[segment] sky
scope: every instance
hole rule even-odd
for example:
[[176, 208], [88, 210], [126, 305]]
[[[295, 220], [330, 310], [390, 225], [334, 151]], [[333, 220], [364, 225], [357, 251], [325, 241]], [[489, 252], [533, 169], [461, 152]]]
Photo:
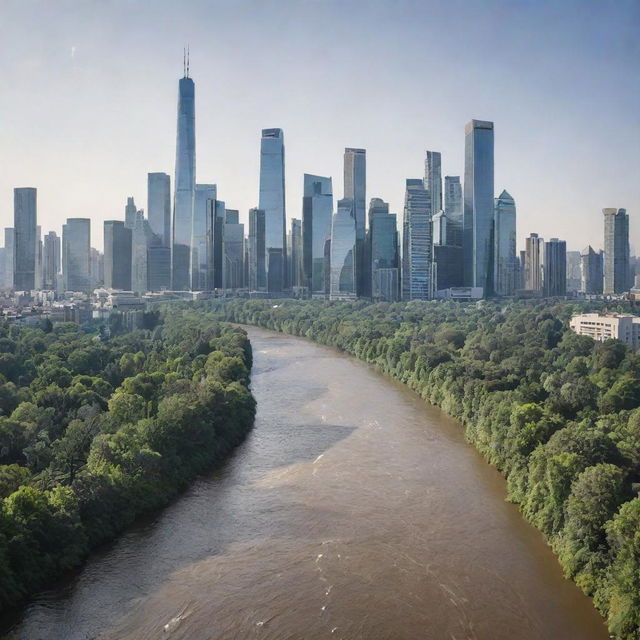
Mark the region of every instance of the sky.
[[248, 209], [258, 204], [260, 129], [280, 126], [285, 136], [287, 217], [301, 217], [304, 172], [333, 177], [334, 199], [343, 195], [342, 163], [345, 146], [367, 149], [367, 198], [382, 197], [401, 218], [406, 178], [423, 177], [425, 150], [441, 151], [443, 175], [464, 175], [464, 125], [472, 118], [495, 122], [495, 194], [505, 189], [516, 199], [519, 247], [530, 232], [567, 240], [568, 250], [603, 246], [602, 207], [625, 207], [630, 215], [631, 245], [640, 249], [640, 0], [41, 0], [0, 0], [0, 227], [13, 225], [13, 187], [38, 187], [38, 219], [44, 233], [60, 229], [67, 217], [91, 217], [93, 246], [102, 249], [102, 221], [123, 218], [127, 196], [134, 196], [138, 207], [146, 210], [146, 173], [174, 172], [178, 80], [183, 74], [183, 46], [190, 45], [190, 75], [196, 84], [196, 181], [218, 184], [218, 195], [246, 221]]

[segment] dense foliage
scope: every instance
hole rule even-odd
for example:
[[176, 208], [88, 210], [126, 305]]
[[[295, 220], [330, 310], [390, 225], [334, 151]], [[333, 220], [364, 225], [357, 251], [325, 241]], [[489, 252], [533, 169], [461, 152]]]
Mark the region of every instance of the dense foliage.
[[252, 356], [245, 332], [214, 320], [211, 314], [193, 311], [171, 311], [152, 321], [155, 328], [112, 337], [86, 334], [77, 325], [44, 323], [38, 330], [0, 323], [0, 608], [11, 605], [48, 580], [79, 564], [91, 548], [112, 537], [141, 513], [160, 507], [197, 475], [214, 464], [238, 444], [253, 423], [256, 403], [247, 387]]
[[598, 343], [569, 331], [568, 320], [577, 307], [571, 304], [515, 303], [502, 307], [492, 303], [469, 304], [439, 303], [384, 304], [241, 300], [213, 304], [224, 318], [310, 338], [350, 353], [409, 385], [428, 402], [438, 405], [462, 423], [468, 440], [507, 477], [509, 499], [519, 505], [524, 516], [543, 532], [556, 553], [565, 572], [588, 594], [608, 621], [612, 635], [627, 640], [640, 638], [640, 373], [640, 356], [617, 340]]

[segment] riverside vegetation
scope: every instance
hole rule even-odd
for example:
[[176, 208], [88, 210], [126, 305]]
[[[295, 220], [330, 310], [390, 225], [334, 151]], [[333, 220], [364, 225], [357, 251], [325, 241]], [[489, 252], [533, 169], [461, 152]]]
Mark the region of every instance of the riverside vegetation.
[[596, 344], [592, 339], [574, 334], [567, 326], [571, 314], [584, 307], [567, 303], [458, 304], [454, 303], [387, 303], [249, 300], [236, 299], [212, 304], [222, 318], [309, 338], [351, 354], [407, 384], [429, 402], [439, 406], [464, 426], [466, 437], [507, 479], [508, 500], [518, 504], [524, 517], [546, 536], [565, 572], [588, 595], [608, 622], [611, 635], [622, 640], [640, 639], [640, 388], [640, 356], [616, 339]]
[[49, 580], [80, 564], [91, 548], [115, 536], [138, 515], [166, 504], [179, 491], [197, 475], [215, 465], [239, 443], [253, 424], [256, 404], [248, 388], [252, 357], [250, 344], [243, 330], [221, 323], [203, 311], [165, 311], [146, 314], [147, 329], [108, 337], [85, 332], [75, 324], [43, 322], [42, 328], [27, 328], [0, 323], [0, 609], [14, 604]]

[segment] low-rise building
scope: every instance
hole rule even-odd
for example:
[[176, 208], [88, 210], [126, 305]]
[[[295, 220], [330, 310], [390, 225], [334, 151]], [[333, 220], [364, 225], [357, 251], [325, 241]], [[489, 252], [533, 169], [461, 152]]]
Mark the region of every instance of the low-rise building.
[[617, 339], [629, 345], [636, 351], [640, 345], [640, 317], [629, 314], [610, 314], [586, 313], [573, 316], [570, 321], [570, 328], [579, 335], [586, 335], [598, 341], [604, 341], [608, 339]]

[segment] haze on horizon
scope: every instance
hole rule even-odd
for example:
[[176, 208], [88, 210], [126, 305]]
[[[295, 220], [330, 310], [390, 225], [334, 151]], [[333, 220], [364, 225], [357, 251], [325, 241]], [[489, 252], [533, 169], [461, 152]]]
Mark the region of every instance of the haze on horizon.
[[178, 78], [182, 77], [182, 47], [190, 45], [191, 74], [196, 84], [197, 182], [218, 184], [218, 195], [246, 221], [248, 209], [258, 204], [260, 129], [280, 126], [285, 134], [288, 219], [301, 216], [303, 172], [333, 177], [335, 198], [342, 197], [342, 157], [345, 146], [367, 148], [367, 198], [382, 197], [401, 217], [405, 178], [423, 177], [425, 149], [442, 151], [443, 175], [464, 175], [464, 125], [472, 118], [495, 121], [495, 194], [507, 189], [517, 201], [519, 246], [530, 232], [567, 240], [567, 249], [602, 248], [602, 207], [626, 207], [630, 217], [632, 251], [640, 249], [640, 4], [636, 0], [559, 2], [526, 0], [449, 1], [219, 0], [153, 0], [4, 0], [0, 9], [0, 61], [5, 89], [0, 95], [0, 117], [3, 123], [0, 168], [0, 227], [13, 225], [13, 187], [38, 187], [38, 218], [43, 232], [59, 230], [67, 217], [92, 218], [92, 245], [102, 250], [102, 220], [123, 218], [127, 196], [133, 195], [139, 208], [146, 208], [146, 176], [154, 170], [174, 174]]

